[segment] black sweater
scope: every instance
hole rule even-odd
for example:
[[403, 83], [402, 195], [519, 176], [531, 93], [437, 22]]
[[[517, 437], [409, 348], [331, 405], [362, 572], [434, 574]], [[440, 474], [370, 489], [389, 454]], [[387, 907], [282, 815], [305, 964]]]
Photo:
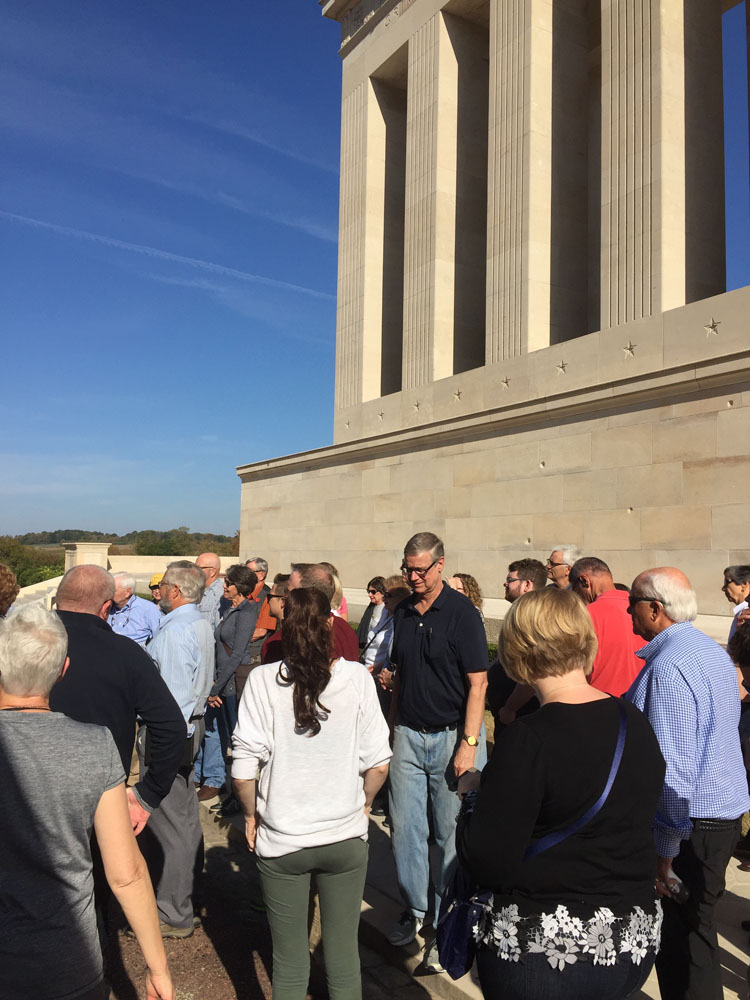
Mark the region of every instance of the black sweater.
[[611, 698], [579, 705], [551, 703], [507, 727], [499, 736], [491, 759], [484, 770], [475, 813], [460, 820], [457, 839], [459, 858], [482, 888], [494, 890], [496, 904], [517, 903], [522, 914], [529, 915], [563, 902], [581, 916], [598, 906], [607, 906], [615, 912], [626, 912], [635, 905], [653, 909], [656, 857], [651, 826], [665, 775], [665, 764], [651, 726], [639, 710], [624, 701], [628, 730], [620, 767], [606, 803], [599, 812], [582, 830], [525, 862], [522, 858], [531, 840], [564, 828], [586, 812], [598, 799], [606, 785], [616, 745], [619, 726], [618, 699]]
[[52, 688], [49, 707], [77, 721], [101, 725], [110, 729], [121, 758], [125, 776], [129, 774], [134, 742], [136, 716], [148, 725], [151, 738], [151, 758], [146, 777], [135, 786], [142, 801], [154, 810], [170, 789], [183, 755], [187, 734], [185, 721], [178, 705], [149, 655], [132, 639], [114, 633], [107, 622], [92, 614], [60, 610], [59, 615], [67, 630], [70, 665], [64, 677]]

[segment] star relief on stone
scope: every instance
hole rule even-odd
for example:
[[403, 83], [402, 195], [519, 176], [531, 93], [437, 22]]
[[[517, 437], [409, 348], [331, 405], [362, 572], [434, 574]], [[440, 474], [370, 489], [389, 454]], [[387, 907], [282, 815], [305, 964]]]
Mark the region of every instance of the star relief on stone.
[[458, 402], [461, 400], [462, 395], [462, 391], [459, 387], [453, 394], [455, 400]]
[[508, 390], [509, 388], [510, 382], [510, 378], [506, 376], [501, 380], [500, 384], [503, 390]]
[[348, 430], [349, 429], [351, 425], [351, 421], [350, 420], [346, 420], [345, 422], [345, 426]]
[[703, 327], [706, 332], [706, 338], [708, 339], [712, 336], [718, 336], [718, 327], [722, 321], [717, 321], [712, 316], [710, 322]]
[[561, 360], [560, 364], [556, 366], [557, 376], [566, 374], [566, 370], [568, 366], [564, 360]]
[[414, 402], [413, 407], [416, 413], [420, 411], [421, 404], [419, 400], [418, 400]]
[[381, 422], [384, 418], [384, 410], [383, 412], [382, 410], [378, 412], [378, 417]]
[[633, 342], [629, 340], [627, 345], [621, 348], [625, 354], [626, 357], [634, 357], [635, 347], [636, 349], [637, 345], [632, 343]]

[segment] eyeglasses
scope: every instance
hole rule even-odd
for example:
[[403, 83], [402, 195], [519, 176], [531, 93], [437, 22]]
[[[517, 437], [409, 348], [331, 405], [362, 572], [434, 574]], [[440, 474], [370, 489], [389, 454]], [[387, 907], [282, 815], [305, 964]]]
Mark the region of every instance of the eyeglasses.
[[549, 568], [567, 565], [561, 561], [557, 562], [553, 562], [552, 560], [548, 559], [545, 565]]
[[429, 571], [439, 562], [439, 559], [435, 559], [430, 565], [424, 568], [414, 567], [410, 567], [404, 564], [401, 565], [401, 570], [408, 578], [413, 574], [417, 574], [420, 578], [424, 578]]
[[507, 576], [505, 582], [506, 585], [510, 584], [514, 582], [520, 582], [520, 578], [517, 577]]
[[382, 592], [376, 589], [368, 589], [367, 592], [370, 595], [374, 595]]
[[651, 597], [636, 597], [630, 596], [628, 602], [627, 610], [631, 611], [636, 604], [645, 602], [648, 603], [663, 603]]
[[277, 599], [283, 600], [285, 599], [285, 595], [279, 594], [275, 594], [271, 593], [268, 597], [268, 600]]

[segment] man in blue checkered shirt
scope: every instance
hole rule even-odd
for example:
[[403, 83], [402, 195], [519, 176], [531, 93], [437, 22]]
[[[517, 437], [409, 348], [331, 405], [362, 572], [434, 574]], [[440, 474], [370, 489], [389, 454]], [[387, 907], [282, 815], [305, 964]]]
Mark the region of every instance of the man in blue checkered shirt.
[[[654, 823], [657, 864], [657, 890], [665, 897], [662, 945], [656, 966], [662, 1000], [722, 1000], [721, 966], [714, 917], [715, 906], [725, 888], [725, 871], [740, 831], [740, 818], [750, 805], [738, 734], [740, 708], [735, 669], [725, 650], [691, 625], [697, 614], [696, 596], [686, 575], [670, 567], [645, 571], [633, 581], [629, 606], [634, 632], [649, 641], [637, 654], [646, 664], [625, 696], [648, 716], [667, 764], [664, 787]], [[691, 893], [687, 901], [680, 905], [668, 896], [667, 886], [671, 867]]]

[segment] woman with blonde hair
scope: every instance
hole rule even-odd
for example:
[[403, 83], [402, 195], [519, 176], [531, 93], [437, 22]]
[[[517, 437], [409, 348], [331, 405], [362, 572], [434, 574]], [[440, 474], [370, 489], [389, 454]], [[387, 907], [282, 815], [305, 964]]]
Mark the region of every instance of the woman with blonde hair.
[[[504, 729], [484, 770], [472, 814], [473, 793], [465, 796], [457, 837], [459, 859], [478, 885], [493, 893], [480, 921], [478, 969], [485, 998], [509, 1000], [602, 1000], [629, 996], [638, 990], [650, 972], [658, 945], [661, 913], [655, 890], [656, 862], [652, 825], [666, 769], [655, 735], [645, 717], [629, 703], [598, 691], [587, 683], [598, 644], [583, 602], [571, 591], [549, 588], [528, 593], [512, 604], [499, 637], [499, 657], [511, 679], [534, 687], [541, 708]], [[465, 791], [479, 776], [469, 775], [461, 778], [458, 791]]]

